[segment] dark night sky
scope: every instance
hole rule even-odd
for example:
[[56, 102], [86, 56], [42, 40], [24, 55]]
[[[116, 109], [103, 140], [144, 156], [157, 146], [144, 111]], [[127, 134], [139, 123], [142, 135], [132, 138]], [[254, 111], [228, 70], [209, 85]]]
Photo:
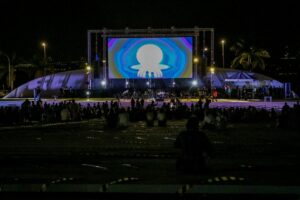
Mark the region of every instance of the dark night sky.
[[130, 0], [125, 0], [121, 2], [114, 0], [102, 1], [82, 1], [78, 2], [70, 1], [38, 1], [34, 2], [28, 1], [10, 1], [0, 1], [1, 10], [0, 49], [1, 50], [11, 55], [14, 51], [20, 57], [30, 58], [34, 54], [42, 54], [42, 49], [40, 45], [40, 40], [46, 40], [49, 45], [47, 53], [56, 60], [67, 60], [74, 59], [78, 60], [79, 57], [86, 57], [86, 29], [117, 28], [122, 28], [126, 27], [135, 28], [145, 28], [149, 26], [156, 28], [168, 27], [172, 26], [179, 27], [193, 27], [196, 25], [200, 27], [214, 27], [216, 35], [216, 48], [221, 37], [226, 37], [228, 46], [234, 42], [238, 37], [244, 38], [269, 50], [274, 55], [282, 51], [284, 45], [289, 45], [291, 49], [295, 49], [299, 50], [300, 40], [299, 6], [297, 6], [297, 2], [287, 0], [279, 2], [249, 0], [247, 1], [230, 0], [218, 1], [202, 1], [178, 0], [168, 1], [142, 0], [138, 1]]

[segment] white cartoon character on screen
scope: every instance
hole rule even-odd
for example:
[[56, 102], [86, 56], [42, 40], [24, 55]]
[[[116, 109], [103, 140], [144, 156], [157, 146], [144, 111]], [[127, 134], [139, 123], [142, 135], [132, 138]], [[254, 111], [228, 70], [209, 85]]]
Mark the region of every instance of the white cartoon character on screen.
[[131, 66], [132, 69], [138, 69], [137, 76], [142, 78], [146, 78], [148, 72], [148, 77], [160, 78], [164, 76], [163, 75], [162, 70], [170, 68], [169, 67], [169, 66], [161, 64], [161, 62], [163, 58], [163, 53], [161, 49], [157, 46], [153, 44], [147, 44], [140, 47], [137, 52], [136, 55], [137, 61], [141, 64]]

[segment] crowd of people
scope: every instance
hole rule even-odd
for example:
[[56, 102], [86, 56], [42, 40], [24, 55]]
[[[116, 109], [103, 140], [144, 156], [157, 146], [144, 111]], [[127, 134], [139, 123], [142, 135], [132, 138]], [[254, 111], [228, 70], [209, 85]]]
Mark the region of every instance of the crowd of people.
[[209, 170], [207, 163], [209, 158], [213, 156], [214, 150], [207, 136], [205, 135], [204, 130], [222, 130], [226, 129], [228, 123], [270, 123], [274, 128], [291, 129], [298, 130], [300, 127], [300, 121], [298, 117], [300, 114], [300, 107], [299, 100], [292, 108], [285, 103], [281, 111], [258, 109], [254, 107], [242, 108], [209, 108], [210, 99], [201, 99], [196, 103], [189, 106], [178, 99], [171, 99], [171, 101], [158, 106], [155, 101], [145, 104], [144, 98], [138, 99], [131, 98], [130, 106], [125, 108], [120, 105], [120, 101], [115, 101], [91, 104], [84, 106], [74, 100], [68, 101], [64, 101], [51, 104], [40, 100], [34, 101], [25, 100], [20, 107], [0, 107], [0, 126], [9, 126], [21, 124], [32, 124], [33, 122], [46, 123], [74, 121], [87, 120], [97, 118], [102, 118], [106, 120], [106, 128], [112, 129], [117, 128], [127, 128], [132, 123], [139, 121], [144, 121], [148, 127], [155, 126], [167, 126], [168, 120], [182, 120], [187, 119], [186, 130], [179, 133], [174, 143], [174, 147], [180, 149], [180, 152], [176, 163], [176, 167], [179, 172], [188, 173], [201, 173]]
[[177, 120], [188, 119], [191, 115], [195, 115], [199, 120], [200, 128], [208, 128], [225, 129], [228, 123], [247, 122], [268, 122], [272, 123], [277, 127], [299, 128], [299, 120], [297, 116], [300, 116], [299, 102], [292, 107], [285, 104], [281, 111], [260, 109], [254, 107], [242, 108], [235, 107], [229, 108], [209, 108], [211, 100], [206, 98], [200, 100], [196, 103], [189, 105], [181, 102], [178, 98], [174, 98], [169, 102], [164, 102], [161, 106], [157, 106], [157, 104], [154, 100], [150, 103], [146, 104], [143, 98], [131, 99], [130, 107], [122, 107], [119, 101], [115, 101], [90, 104], [84, 106], [74, 100], [57, 102], [51, 104], [40, 100], [36, 101], [25, 100], [20, 107], [0, 107], [0, 126], [6, 125], [25, 124], [35, 122], [46, 123], [50, 123], [66, 121], [74, 121], [87, 120], [95, 118], [105, 118], [108, 127], [112, 128], [117, 127], [125, 127], [129, 126], [130, 122], [145, 121], [149, 126], [153, 126], [157, 122], [160, 126], [165, 126], [168, 120]]

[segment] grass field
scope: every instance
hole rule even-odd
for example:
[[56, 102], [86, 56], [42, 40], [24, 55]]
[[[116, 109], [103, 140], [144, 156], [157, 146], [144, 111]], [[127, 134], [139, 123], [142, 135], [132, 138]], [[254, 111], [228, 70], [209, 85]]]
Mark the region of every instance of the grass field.
[[82, 122], [26, 127], [1, 128], [0, 135], [0, 156], [1, 160], [0, 171], [0, 183], [39, 183], [56, 184], [64, 182], [73, 183], [94, 183], [103, 184], [124, 178], [133, 177], [139, 179], [134, 181], [135, 184], [225, 184], [270, 185], [300, 185], [299, 174], [300, 158], [300, 135], [295, 131], [274, 129], [268, 124], [230, 124], [227, 130], [221, 131], [206, 131], [216, 150], [215, 156], [211, 158], [209, 163], [211, 171], [205, 174], [195, 175], [179, 174], [175, 168], [177, 150], [173, 148], [174, 141], [179, 131], [184, 129], [185, 121], [169, 121], [167, 128], [153, 127], [147, 128], [144, 122], [132, 123], [128, 129], [120, 130], [106, 130], [102, 119]]

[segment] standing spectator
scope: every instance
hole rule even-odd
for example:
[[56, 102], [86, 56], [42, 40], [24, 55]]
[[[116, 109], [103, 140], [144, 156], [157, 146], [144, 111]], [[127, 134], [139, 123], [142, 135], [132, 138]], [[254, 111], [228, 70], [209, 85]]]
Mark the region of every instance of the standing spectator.
[[65, 95], [64, 94], [64, 90], [62, 86], [60, 89], [60, 96], [62, 99]]
[[231, 93], [232, 91], [230, 85], [227, 85], [227, 94], [228, 98], [231, 98]]
[[135, 106], [135, 101], [133, 97], [131, 99], [131, 108], [132, 110]]
[[245, 101], [246, 100], [248, 99], [247, 96], [247, 90], [245, 86], [243, 86], [242, 91], [242, 99], [243, 97]]
[[38, 87], [34, 89], [34, 101], [39, 101], [40, 100], [40, 96], [41, 90], [39, 86]]
[[142, 108], [144, 107], [144, 98], [141, 98], [141, 99], [140, 103]]
[[217, 101], [218, 96], [218, 92], [216, 88], [214, 88], [213, 93], [212, 97], [213, 95], [213, 101]]
[[31, 119], [31, 112], [30, 101], [27, 99], [22, 103], [21, 108], [21, 114], [23, 122], [25, 122], [25, 123], [30, 121]]

